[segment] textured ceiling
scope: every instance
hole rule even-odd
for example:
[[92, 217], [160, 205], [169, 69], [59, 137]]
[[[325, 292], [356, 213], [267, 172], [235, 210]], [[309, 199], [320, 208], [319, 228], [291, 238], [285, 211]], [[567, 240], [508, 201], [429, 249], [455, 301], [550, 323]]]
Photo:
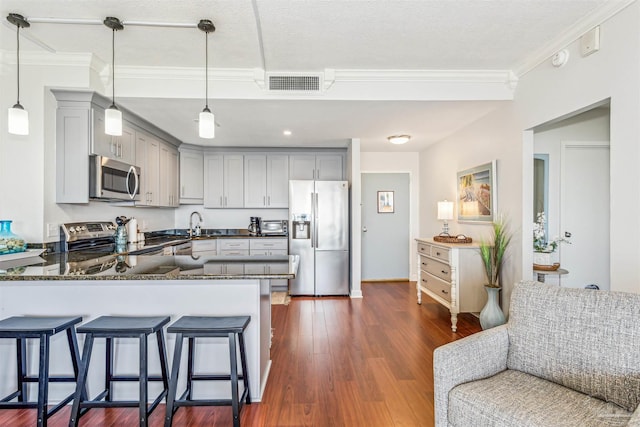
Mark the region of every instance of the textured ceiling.
[[[566, 30], [608, 4], [629, 2], [606, 0], [397, 0], [378, 1], [356, 0], [181, 0], [48, 0], [0, 0], [0, 9], [4, 16], [11, 12], [30, 18], [69, 18], [101, 21], [107, 16], [115, 16], [126, 22], [137, 21], [195, 24], [202, 18], [212, 19], [217, 29], [210, 37], [210, 67], [217, 69], [262, 69], [266, 71], [320, 72], [326, 69], [357, 70], [513, 70], [533, 54], [563, 35]], [[316, 99], [303, 102], [216, 100], [216, 115], [225, 143], [241, 144], [245, 141], [262, 139], [266, 145], [295, 144], [314, 141], [316, 145], [344, 144], [344, 138], [360, 137], [366, 151], [382, 149], [417, 150], [447, 135], [499, 105], [495, 102], [468, 102], [457, 105], [431, 102], [366, 102], [357, 98], [352, 101], [329, 101]], [[116, 34], [117, 66], [172, 67], [203, 67], [204, 34], [195, 28], [162, 28], [125, 25], [125, 29]], [[44, 52], [43, 48], [29, 39], [39, 41], [58, 53], [89, 52], [106, 63], [111, 63], [111, 31], [103, 25], [82, 25], [36, 23], [20, 32], [28, 39], [21, 44], [21, 51]], [[179, 122], [181, 105], [196, 112], [203, 107], [192, 100], [164, 100], [123, 99], [123, 105], [141, 114], [183, 140], [193, 142], [193, 114]], [[0, 26], [0, 50], [15, 52], [15, 28], [2, 19], [5, 25]], [[413, 133], [412, 143], [402, 147], [384, 145], [385, 137], [396, 131]], [[287, 141], [269, 140], [270, 132], [280, 133], [286, 121], [298, 134]]]

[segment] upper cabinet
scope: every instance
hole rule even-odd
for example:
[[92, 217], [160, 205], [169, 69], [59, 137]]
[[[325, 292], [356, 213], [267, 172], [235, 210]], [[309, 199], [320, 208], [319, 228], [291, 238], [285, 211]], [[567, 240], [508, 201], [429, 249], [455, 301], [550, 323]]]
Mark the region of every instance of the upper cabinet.
[[179, 149], [180, 153], [179, 158], [179, 166], [180, 174], [179, 185], [180, 193], [179, 200], [180, 204], [203, 204], [204, 186], [204, 156], [202, 150], [185, 148], [182, 145]]
[[244, 160], [242, 155], [228, 154], [205, 154], [204, 159], [204, 208], [240, 208], [244, 207]]
[[252, 154], [244, 156], [244, 207], [277, 208], [286, 208], [288, 205], [288, 181], [289, 179], [288, 166], [289, 155], [275, 155]]
[[293, 154], [289, 156], [289, 179], [296, 180], [335, 180], [339, 181], [344, 180], [344, 155], [341, 153], [324, 153], [320, 154]]
[[[115, 159], [128, 164], [134, 164], [141, 167], [141, 192], [142, 200], [136, 204], [155, 206], [178, 206], [178, 153], [176, 148], [181, 142], [152, 124], [123, 108], [123, 134], [117, 137], [106, 135], [104, 131], [104, 111], [111, 103], [108, 99], [94, 92], [83, 90], [51, 89], [57, 101], [56, 118], [56, 203], [89, 203], [89, 154], [96, 154]], [[166, 163], [161, 164], [161, 147], [166, 147]], [[167, 175], [162, 183], [159, 180], [161, 167], [162, 173]]]

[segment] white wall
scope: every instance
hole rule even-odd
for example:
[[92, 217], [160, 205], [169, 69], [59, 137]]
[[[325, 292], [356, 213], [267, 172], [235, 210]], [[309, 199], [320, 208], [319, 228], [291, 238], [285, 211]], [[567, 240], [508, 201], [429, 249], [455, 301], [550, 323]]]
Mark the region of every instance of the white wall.
[[389, 153], [388, 152], [361, 152], [361, 172], [365, 173], [408, 173], [410, 177], [410, 230], [409, 234], [410, 238], [410, 280], [417, 280], [417, 260], [415, 255], [417, 252], [416, 238], [421, 237], [420, 229], [420, 222], [418, 219], [419, 199], [420, 191], [419, 154], [415, 152]]
[[[544, 123], [571, 115], [611, 98], [610, 130], [611, 164], [611, 290], [640, 292], [640, 221], [637, 214], [640, 208], [640, 170], [637, 166], [640, 155], [640, 96], [640, 41], [638, 25], [640, 14], [640, 5], [636, 2], [601, 25], [601, 50], [587, 57], [580, 57], [578, 40], [569, 46], [570, 60], [563, 68], [554, 68], [548, 60], [520, 78], [513, 102], [482, 118], [468, 127], [420, 153], [420, 181], [426, 183], [420, 193], [420, 219], [422, 233], [440, 228], [435, 211], [436, 201], [446, 198], [454, 199], [456, 172], [494, 159], [498, 159], [498, 210], [510, 217], [512, 228], [518, 235], [510, 249], [503, 276], [503, 308], [506, 312], [513, 283], [521, 279], [530, 277], [532, 258], [531, 220], [533, 139], [531, 129]], [[453, 224], [453, 232], [463, 233], [475, 238], [490, 233], [485, 225]]]

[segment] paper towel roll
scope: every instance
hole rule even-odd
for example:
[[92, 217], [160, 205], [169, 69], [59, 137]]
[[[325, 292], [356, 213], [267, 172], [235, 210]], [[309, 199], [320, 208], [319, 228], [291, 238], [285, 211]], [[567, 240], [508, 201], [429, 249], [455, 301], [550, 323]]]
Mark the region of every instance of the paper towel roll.
[[133, 243], [137, 242], [138, 232], [137, 220], [135, 218], [131, 218], [127, 224], [128, 241], [129, 243]]

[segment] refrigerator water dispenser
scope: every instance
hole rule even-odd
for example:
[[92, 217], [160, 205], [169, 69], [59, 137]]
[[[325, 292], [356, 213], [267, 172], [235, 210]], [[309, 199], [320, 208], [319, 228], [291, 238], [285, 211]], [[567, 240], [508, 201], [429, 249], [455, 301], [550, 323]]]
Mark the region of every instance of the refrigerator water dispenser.
[[292, 223], [293, 226], [292, 239], [310, 239], [310, 221], [293, 220]]

